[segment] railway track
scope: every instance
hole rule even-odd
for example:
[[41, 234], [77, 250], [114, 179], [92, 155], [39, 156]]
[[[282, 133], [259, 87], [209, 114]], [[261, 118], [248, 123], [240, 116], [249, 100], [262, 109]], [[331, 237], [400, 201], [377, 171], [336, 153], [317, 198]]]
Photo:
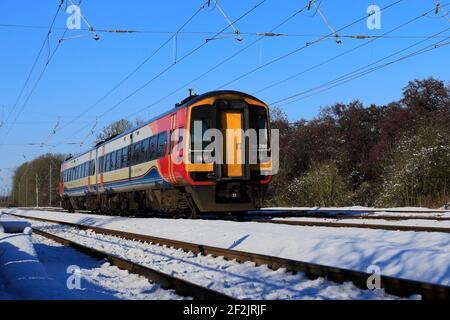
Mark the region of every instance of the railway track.
[[[49, 219], [23, 216], [15, 214], [9, 214], [21, 218], [73, 227], [82, 230], [89, 230], [99, 234], [118, 237], [127, 240], [138, 241], [170, 247], [199, 255], [210, 255], [214, 257], [222, 257], [228, 260], [235, 260], [241, 263], [248, 262], [252, 262], [256, 265], [265, 265], [274, 270], [282, 268], [294, 273], [303, 273], [307, 277], [311, 279], [316, 279], [322, 277], [337, 283], [352, 282], [356, 287], [367, 290], [367, 281], [371, 274], [363, 272], [311, 263], [252, 253], [198, 244], [133, 233], [65, 222]], [[389, 294], [402, 297], [408, 297], [415, 294], [421, 295], [422, 299], [431, 300], [435, 299], [444, 300], [450, 300], [450, 287], [436, 284], [427, 283], [411, 280], [392, 277], [381, 275], [380, 280], [381, 287]], [[117, 262], [119, 267], [122, 264], [126, 268], [132, 272], [136, 267], [120, 258], [109, 257], [106, 253], [106, 258]], [[89, 252], [90, 248], [81, 247], [77, 244], [72, 244], [76, 247]], [[67, 239], [63, 239], [60, 241], [67, 241]], [[36, 233], [41, 232], [36, 229]], [[103, 258], [105, 258], [105, 253], [103, 253]], [[137, 270], [147, 270], [138, 268]]]
[[377, 224], [355, 223], [332, 222], [328, 221], [306, 221], [284, 220], [251, 219], [245, 221], [257, 222], [262, 223], [282, 224], [287, 225], [306, 226], [317, 227], [352, 228], [359, 228], [380, 230], [397, 231], [429, 232], [437, 232], [450, 233], [450, 228], [440, 227], [416, 226], [394, 225]]
[[[231, 217], [205, 216], [204, 219], [215, 219], [236, 220], [246, 222], [266, 223], [290, 225], [313, 227], [355, 228], [394, 231], [425, 232], [433, 232], [450, 233], [450, 228], [443, 227], [421, 226], [393, 225], [365, 223], [353, 223], [326, 221], [313, 221], [279, 220], [275, 220], [272, 218], [286, 218], [290, 217], [299, 218], [313, 218], [330, 219], [343, 220], [347, 219], [376, 220], [382, 220], [395, 221], [408, 220], [412, 219], [417, 220], [450, 221], [450, 218], [442, 217], [403, 217], [381, 216], [353, 215], [338, 215], [322, 213], [302, 213], [290, 214], [280, 213], [268, 214], [266, 213], [259, 215], [253, 213], [246, 217]], [[61, 212], [63, 209], [51, 208], [37, 208], [32, 210], [45, 211]], [[78, 211], [81, 213], [88, 213], [88, 211]], [[172, 218], [168, 216], [160, 216], [163, 218]]]
[[164, 289], [173, 289], [177, 294], [188, 297], [192, 297], [197, 300], [236, 300], [236, 299], [219, 292], [198, 285], [148, 267], [138, 264], [134, 262], [106, 252], [82, 245], [76, 242], [33, 227], [33, 233], [44, 237], [63, 245], [74, 249], [97, 259], [106, 259], [110, 264], [134, 274], [142, 276], [155, 283], [157, 283]]

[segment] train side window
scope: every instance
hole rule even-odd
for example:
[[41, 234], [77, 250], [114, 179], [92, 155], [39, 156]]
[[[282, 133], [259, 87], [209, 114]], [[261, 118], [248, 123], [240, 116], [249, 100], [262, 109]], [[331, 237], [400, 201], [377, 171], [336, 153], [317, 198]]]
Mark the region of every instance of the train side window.
[[99, 172], [97, 173], [101, 174], [103, 171], [103, 157], [100, 157], [98, 160], [98, 166]]
[[123, 168], [128, 166], [127, 164], [128, 158], [127, 160], [128, 156], [128, 147], [126, 147], [122, 149], [122, 156], [121, 160], [122, 158], [121, 167]]
[[158, 137], [159, 136], [155, 135], [150, 138], [149, 153], [149, 159], [150, 161], [156, 159], [157, 149]]
[[165, 156], [167, 147], [167, 133], [165, 132], [158, 134], [158, 145], [157, 154], [157, 158], [161, 158], [161, 157]]
[[141, 148], [141, 162], [144, 162], [149, 161], [149, 156], [148, 158], [149, 152], [149, 139], [146, 139], [142, 141]]
[[103, 171], [108, 172], [110, 171], [110, 159], [111, 155], [109, 154], [108, 153], [105, 157], [105, 170]]
[[116, 155], [116, 157], [115, 166], [116, 170], [121, 169], [121, 161], [122, 153], [122, 149], [120, 149], [115, 151]]
[[111, 153], [111, 169], [109, 170], [113, 171], [117, 169], [116, 166], [116, 153], [115, 151]]
[[132, 145], [129, 145], [127, 148], [127, 165], [128, 167], [131, 166], [132, 160]]
[[86, 162], [82, 164], [82, 176], [83, 178], [87, 176], [87, 170], [85, 169], [87, 169], [86, 165], [87, 167], [87, 162]]
[[138, 142], [133, 145], [133, 165], [139, 164], [140, 148], [140, 142]]
[[91, 174], [89, 175], [94, 176], [95, 174], [95, 160], [91, 160]]

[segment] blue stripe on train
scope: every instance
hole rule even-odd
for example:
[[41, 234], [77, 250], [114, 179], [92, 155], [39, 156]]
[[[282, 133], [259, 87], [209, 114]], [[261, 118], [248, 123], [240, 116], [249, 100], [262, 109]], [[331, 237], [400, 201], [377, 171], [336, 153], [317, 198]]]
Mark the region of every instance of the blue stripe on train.
[[[168, 187], [169, 185], [167, 182], [163, 180], [156, 168], [152, 168], [144, 177], [137, 179], [133, 180], [129, 180], [117, 182], [105, 182], [104, 184], [106, 191], [114, 191], [114, 188], [128, 186], [133, 186], [141, 184], [150, 184], [158, 182], [163, 183], [164, 187]], [[88, 193], [88, 190], [87, 186], [82, 186], [84, 187], [72, 188], [69, 189], [65, 187], [63, 192], [68, 195], [75, 193]], [[96, 185], [91, 185], [91, 192], [96, 192]]]

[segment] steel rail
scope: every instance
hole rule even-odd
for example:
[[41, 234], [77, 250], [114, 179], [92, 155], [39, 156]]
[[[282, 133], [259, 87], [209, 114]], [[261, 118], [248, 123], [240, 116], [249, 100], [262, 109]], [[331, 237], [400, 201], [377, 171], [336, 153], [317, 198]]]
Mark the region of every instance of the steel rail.
[[[311, 279], [315, 279], [322, 277], [337, 283], [352, 282], [356, 287], [367, 290], [367, 280], [374, 275], [364, 272], [335, 267], [265, 255], [222, 248], [163, 238], [108, 229], [103, 228], [53, 220], [7, 213], [7, 214], [22, 218], [45, 222], [60, 224], [77, 228], [81, 230], [90, 230], [100, 234], [120, 237], [129, 240], [140, 241], [158, 245], [172, 247], [197, 254], [210, 255], [216, 257], [222, 257], [228, 260], [235, 260], [241, 263], [246, 262], [252, 262], [256, 265], [266, 265], [270, 268], [275, 270], [280, 268], [284, 268], [288, 271], [295, 273], [301, 272]], [[412, 280], [381, 275], [380, 280], [381, 287], [386, 293], [402, 297], [407, 297], [418, 293], [425, 300], [450, 300], [450, 286], [428, 283]]]
[[[300, 210], [296, 211], [292, 210], [282, 210], [271, 212], [271, 210], [261, 211], [252, 211], [248, 213], [248, 217], [269, 217], [286, 218], [290, 217], [307, 218], [319, 218], [342, 219], [363, 219], [386, 220], [398, 221], [403, 220], [427, 220], [446, 221], [450, 221], [450, 217], [437, 217], [420, 215], [422, 216], [385, 216], [387, 215], [372, 216], [367, 213], [374, 212], [401, 213], [422, 213], [424, 214], [430, 211], [410, 211], [400, 210], [398, 211], [390, 210], [331, 210], [326, 209], [318, 210]], [[67, 212], [62, 208], [38, 208], [20, 207], [14, 209], [43, 211], [60, 212]], [[92, 213], [88, 210], [75, 210], [80, 213]], [[341, 212], [361, 212], [357, 214], [344, 214]], [[442, 211], [442, 213], [450, 213], [450, 211]]]
[[251, 219], [243, 221], [265, 223], [279, 224], [300, 226], [317, 227], [349, 228], [354, 228], [373, 229], [377, 230], [400, 231], [423, 232], [433, 232], [450, 233], [450, 228], [440, 227], [418, 226], [395, 225], [391, 224], [390, 225], [378, 224], [354, 223], [329, 222], [327, 221], [306, 221], [284, 220]]
[[[443, 217], [423, 216], [425, 215], [417, 216], [392, 216], [382, 215], [374, 216], [367, 214], [370, 212], [363, 211], [357, 214], [348, 214], [338, 213], [338, 211], [314, 211], [315, 213], [307, 210], [305, 211], [284, 211], [284, 212], [280, 210], [271, 214], [270, 211], [266, 211], [248, 214], [252, 217], [289, 217], [312, 218], [321, 218], [344, 219], [363, 219], [386, 220], [391, 220], [395, 221], [404, 220], [427, 220], [446, 221], [450, 221], [450, 217]], [[397, 212], [393, 211], [389, 213], [395, 213]], [[423, 212], [415, 212], [418, 213], [425, 213]], [[398, 213], [405, 213], [399, 211]]]
[[52, 240], [63, 245], [74, 249], [97, 259], [106, 259], [110, 264], [134, 274], [136, 274], [144, 277], [155, 283], [157, 283], [164, 289], [173, 289], [177, 294], [188, 297], [192, 297], [197, 300], [236, 300], [236, 298], [231, 297], [222, 293], [209, 289], [176, 277], [167, 274], [122, 258], [115, 255], [91, 248], [78, 243], [33, 227], [33, 233]]
[[[352, 215], [338, 215], [340, 216], [324, 214], [299, 214], [289, 215], [281, 213], [274, 215], [265, 215], [260, 216], [253, 214], [246, 217], [238, 217], [237, 221], [242, 222], [270, 223], [275, 224], [314, 227], [352, 228], [356, 228], [380, 230], [394, 231], [411, 232], [433, 232], [450, 233], [450, 228], [446, 227], [416, 226], [380, 224], [362, 223], [350, 223], [327, 221], [313, 221], [279, 220], [270, 219], [275, 217], [292, 218], [290, 217], [299, 218], [338, 219], [336, 220], [353, 219], [369, 219], [382, 220], [401, 221], [403, 217], [401, 218], [394, 217], [396, 218], [386, 217], [389, 219], [382, 219], [380, 215], [376, 217]], [[450, 221], [450, 218], [446, 218], [442, 217], [438, 218], [427, 217], [430, 219], [423, 219], [425, 220], [446, 221]], [[36, 208], [32, 210], [42, 211], [46, 211], [63, 212], [55, 208], [50, 209]], [[220, 219], [220, 217], [204, 217], [204, 219]], [[159, 218], [171, 218], [167, 216], [162, 216]], [[231, 220], [224, 216], [223, 220]]]

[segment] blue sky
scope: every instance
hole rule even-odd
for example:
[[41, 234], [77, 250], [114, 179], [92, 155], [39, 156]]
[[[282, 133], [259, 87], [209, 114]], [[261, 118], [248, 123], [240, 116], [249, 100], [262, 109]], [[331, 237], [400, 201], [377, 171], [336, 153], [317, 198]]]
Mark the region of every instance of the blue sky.
[[[254, 35], [243, 35], [244, 41], [240, 42], [232, 35], [209, 42], [110, 112], [111, 107], [173, 63], [175, 50], [173, 40], [126, 82], [100, 103], [75, 120], [171, 36], [180, 26], [202, 6], [203, 1], [159, 1], [137, 0], [124, 1], [84, 0], [81, 6], [82, 13], [95, 29], [129, 29], [151, 31], [146, 33], [123, 34], [99, 33], [102, 39], [96, 42], [87, 31], [73, 30], [68, 32], [50, 63], [27, 104], [23, 103], [45, 64], [49, 50], [46, 46], [22, 98], [16, 108], [12, 108], [47, 32], [46, 28], [20, 28], [5, 25], [49, 26], [60, 0], [20, 1], [0, 0], [0, 123], [12, 111], [10, 119], [0, 129], [0, 195], [4, 186], [8, 186], [12, 168], [29, 159], [48, 152], [76, 153], [87, 147], [65, 144], [69, 142], [91, 142], [95, 136], [89, 134], [97, 116], [106, 113], [98, 122], [96, 130], [116, 119], [139, 117], [146, 120], [170, 108], [187, 95], [187, 87], [157, 104], [155, 102], [257, 39]], [[412, 79], [432, 76], [447, 81], [450, 77], [448, 46], [398, 63], [364, 77], [283, 107], [291, 120], [315, 117], [322, 106], [359, 99], [366, 104], [383, 104], [399, 98], [403, 87]], [[235, 78], [330, 32], [320, 15], [306, 10], [275, 31], [289, 36], [266, 37], [217, 69], [191, 85], [197, 93], [213, 90]], [[257, 93], [257, 97], [269, 103], [323, 83], [417, 42], [423, 39], [395, 37], [377, 40], [351, 53], [273, 88]], [[225, 88], [253, 93], [276, 81], [280, 80], [368, 41], [342, 38], [343, 44], [339, 45], [332, 40], [325, 40], [257, 71]], [[242, 33], [267, 32], [307, 4], [307, 0], [268, 0], [234, 25]], [[339, 32], [342, 35], [380, 35], [435, 7], [435, 0], [405, 0], [381, 13], [381, 30], [369, 30], [363, 20]], [[203, 43], [205, 39], [227, 26], [227, 22], [217, 8], [211, 7], [200, 11], [182, 31], [212, 32], [209, 34], [182, 34], [178, 35], [177, 56], [182, 57]], [[342, 0], [322, 0], [321, 10], [332, 27], [337, 30], [364, 16], [369, 5], [386, 6], [396, 1]], [[450, 24], [446, 18], [432, 13], [394, 32], [390, 36], [428, 36], [445, 30]], [[219, 3], [231, 20], [235, 20], [257, 4], [260, 0], [233, 1], [221, 0]], [[68, 14], [62, 9], [57, 18], [50, 39], [50, 52], [54, 49], [64, 30]], [[23, 145], [44, 142], [56, 147], [40, 147]], [[422, 44], [430, 44], [443, 39], [432, 39]], [[50, 134], [58, 122], [56, 134]], [[150, 105], [154, 105], [137, 114], [135, 113]], [[17, 117], [18, 112], [24, 104], [23, 112]], [[450, 31], [441, 34], [448, 37]]]

